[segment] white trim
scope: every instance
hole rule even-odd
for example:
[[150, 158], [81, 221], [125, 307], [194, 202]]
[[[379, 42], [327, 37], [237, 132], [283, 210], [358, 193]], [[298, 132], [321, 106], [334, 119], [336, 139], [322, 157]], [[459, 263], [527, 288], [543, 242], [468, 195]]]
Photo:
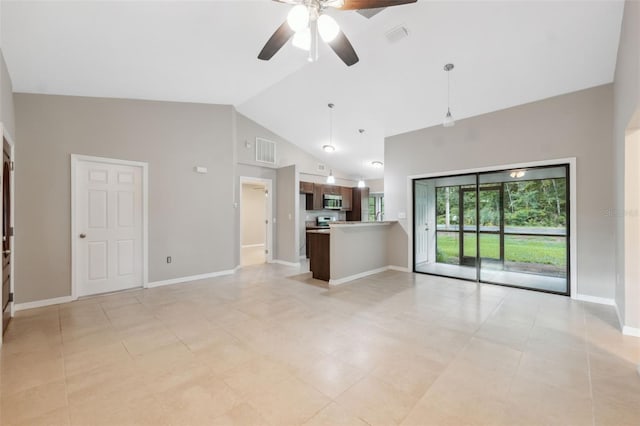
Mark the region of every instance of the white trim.
[[147, 162], [132, 161], [75, 154], [71, 154], [71, 262], [71, 276], [72, 299], [77, 301], [77, 286], [78, 274], [76, 270], [79, 265], [74, 265], [77, 253], [77, 237], [75, 210], [77, 193], [76, 186], [76, 178], [78, 163], [84, 161], [140, 167], [142, 171], [142, 274], [142, 288], [148, 288], [148, 237], [149, 209], [148, 170], [149, 166]]
[[623, 336], [624, 335], [632, 336], [635, 337], [640, 337], [640, 328], [636, 328], [628, 326], [624, 326], [622, 329]]
[[282, 260], [276, 259], [275, 259], [267, 263], [272, 263], [279, 264], [287, 266], [295, 267], [299, 267], [301, 266], [300, 262], [290, 262]]
[[606, 298], [587, 295], [581, 294], [575, 294], [571, 297], [575, 300], [591, 303], [606, 305], [615, 307], [617, 312], [617, 307], [614, 299], [610, 298]]
[[[10, 258], [10, 292], [14, 294], [14, 300], [15, 298], [15, 206], [16, 202], [15, 191], [15, 167], [11, 172], [11, 182], [10, 191], [11, 209], [10, 213], [11, 221], [10, 225], [14, 230], [14, 235], [10, 237], [10, 245], [11, 249]], [[6, 139], [10, 147], [10, 161], [14, 163], [14, 167], [16, 163], [15, 152], [15, 141], [9, 131], [0, 123], [0, 136], [5, 139]], [[10, 303], [10, 314], [12, 318], [15, 314], [15, 301]], [[0, 336], [0, 342], [3, 340]]]
[[238, 240], [240, 247], [238, 251], [238, 259], [242, 262], [242, 253], [240, 252], [241, 248], [248, 247], [257, 246], [259, 245], [241, 245], [242, 239], [242, 204], [243, 184], [255, 183], [264, 184], [268, 193], [267, 210], [266, 215], [269, 222], [267, 228], [267, 232], [265, 244], [262, 244], [268, 252], [265, 257], [266, 263], [271, 263], [273, 259], [274, 244], [273, 239], [273, 227], [274, 221], [273, 212], [274, 210], [273, 183], [272, 179], [243, 176], [239, 176], [239, 181], [238, 219], [239, 227], [239, 233]]
[[65, 296], [61, 297], [54, 298], [35, 301], [15, 304], [15, 311], [21, 311], [25, 310], [32, 309], [54, 305], [62, 304], [72, 302], [74, 299], [70, 296]]
[[236, 267], [236, 268], [228, 270], [224, 270], [216, 272], [202, 274], [182, 277], [171, 279], [156, 281], [148, 283], [146, 288], [153, 288], [170, 285], [185, 283], [200, 280], [212, 278], [229, 275], [233, 275], [240, 267]]
[[248, 245], [242, 245], [241, 248], [250, 248], [263, 247], [266, 245], [264, 244], [250, 244]]
[[391, 268], [388, 266], [383, 267], [367, 271], [349, 276], [337, 279], [329, 279], [329, 286], [335, 286], [339, 285], [355, 280], [379, 273], [384, 272]]
[[411, 270], [405, 267], [395, 266], [396, 265], [391, 265], [387, 267], [389, 270], [398, 271], [400, 272], [411, 273]]
[[[15, 237], [11, 235], [10, 240], [11, 253], [10, 254], [10, 293], [13, 293], [15, 299]], [[6, 139], [10, 147], [10, 161], [15, 162], [15, 140], [11, 134], [1, 122], [0, 125], [0, 140]], [[15, 229], [15, 171], [11, 171], [11, 184], [10, 188], [11, 210], [10, 214], [11, 222], [9, 225]], [[10, 317], [15, 317], [16, 307], [15, 302], [10, 302], [9, 307]], [[0, 332], [0, 347], [2, 346], [3, 340], [2, 332]], [[2, 271], [2, 267], [0, 264], [0, 272]], [[2, 301], [0, 295], [0, 306]]]
[[489, 166], [477, 168], [421, 174], [407, 176], [407, 199], [406, 203], [407, 218], [408, 252], [407, 266], [409, 270], [413, 270], [413, 204], [412, 181], [416, 179], [453, 175], [478, 173], [506, 169], [546, 166], [569, 164], [570, 192], [570, 236], [569, 240], [570, 248], [570, 268], [571, 296], [574, 300], [578, 294], [577, 255], [577, 162], [576, 157], [569, 157], [567, 158], [553, 159], [521, 163]]
[[[614, 301], [613, 305], [615, 309], [619, 323], [619, 325], [623, 335], [633, 336], [636, 337], [640, 337], [640, 328], [631, 327], [625, 325], [625, 322], [622, 317], [619, 310], [617, 303]], [[637, 369], [640, 375], [640, 363]]]

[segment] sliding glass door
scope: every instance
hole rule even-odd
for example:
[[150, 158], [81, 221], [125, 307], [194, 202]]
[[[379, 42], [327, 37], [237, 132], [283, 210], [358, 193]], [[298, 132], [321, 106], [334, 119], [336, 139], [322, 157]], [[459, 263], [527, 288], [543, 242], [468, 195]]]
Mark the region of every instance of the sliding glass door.
[[418, 272], [564, 294], [569, 294], [569, 198], [568, 165], [487, 172], [456, 176], [448, 176], [414, 180], [414, 270]]

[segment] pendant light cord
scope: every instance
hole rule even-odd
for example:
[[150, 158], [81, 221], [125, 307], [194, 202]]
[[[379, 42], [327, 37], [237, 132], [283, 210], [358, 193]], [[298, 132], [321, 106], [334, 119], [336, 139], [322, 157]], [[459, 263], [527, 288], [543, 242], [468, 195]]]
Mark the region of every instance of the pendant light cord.
[[332, 139], [333, 131], [333, 120], [332, 118], [333, 104], [329, 104], [330, 112], [330, 146], [334, 147], [333, 146], [333, 137]]
[[448, 81], [448, 112], [450, 112], [450, 70], [447, 71]]

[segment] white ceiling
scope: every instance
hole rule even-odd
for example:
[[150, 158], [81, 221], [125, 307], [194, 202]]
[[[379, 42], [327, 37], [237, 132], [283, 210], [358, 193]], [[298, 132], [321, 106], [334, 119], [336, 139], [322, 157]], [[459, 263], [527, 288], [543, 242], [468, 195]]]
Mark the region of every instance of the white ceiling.
[[[468, 117], [611, 82], [613, 78], [624, 2], [617, 0], [589, 1], [425, 1], [388, 9], [368, 20], [355, 12], [332, 12], [358, 52], [361, 61], [349, 69], [324, 45], [318, 62], [308, 65], [305, 53], [287, 44], [269, 63], [255, 58], [270, 35], [285, 19], [290, 6], [266, 0], [101, 2], [93, 1], [2, 1], [2, 48], [16, 92], [96, 96], [232, 104], [244, 114], [337, 168], [355, 176], [382, 177], [382, 170], [370, 167], [371, 160], [383, 160], [384, 137], [439, 124], [446, 111], [446, 75], [442, 65], [453, 61], [451, 110], [457, 119]], [[329, 102], [334, 102], [334, 143], [338, 151], [329, 155], [320, 150], [329, 137]], [[410, 30], [409, 37], [393, 45], [385, 39], [385, 31], [402, 24]], [[357, 128], [367, 129], [362, 139]]]

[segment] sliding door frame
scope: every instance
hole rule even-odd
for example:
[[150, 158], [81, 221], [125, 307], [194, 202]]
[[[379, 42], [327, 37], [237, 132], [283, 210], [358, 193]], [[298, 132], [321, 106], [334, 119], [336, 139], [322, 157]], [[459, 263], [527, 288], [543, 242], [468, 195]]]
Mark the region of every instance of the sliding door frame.
[[[415, 225], [414, 221], [415, 195], [414, 187], [415, 181], [422, 179], [452, 177], [462, 175], [476, 175], [476, 256], [480, 254], [479, 221], [479, 179], [480, 175], [516, 169], [531, 169], [563, 166], [567, 169], [566, 176], [568, 180], [566, 189], [567, 203], [566, 207], [568, 220], [566, 230], [567, 260], [567, 292], [563, 293], [532, 288], [529, 290], [569, 296], [573, 298], [578, 298], [577, 283], [577, 233], [575, 229], [576, 218], [577, 170], [576, 157], [566, 158], [532, 162], [490, 166], [481, 168], [432, 173], [407, 176], [407, 200], [410, 204], [408, 209], [407, 226], [409, 256], [408, 257], [408, 270], [415, 272], [415, 260], [414, 233]], [[524, 289], [528, 288], [480, 280], [480, 272], [481, 262], [476, 260], [476, 279], [471, 279], [448, 277], [449, 278], [460, 279], [473, 282], [499, 285]], [[438, 274], [428, 273], [429, 275], [446, 276]]]

